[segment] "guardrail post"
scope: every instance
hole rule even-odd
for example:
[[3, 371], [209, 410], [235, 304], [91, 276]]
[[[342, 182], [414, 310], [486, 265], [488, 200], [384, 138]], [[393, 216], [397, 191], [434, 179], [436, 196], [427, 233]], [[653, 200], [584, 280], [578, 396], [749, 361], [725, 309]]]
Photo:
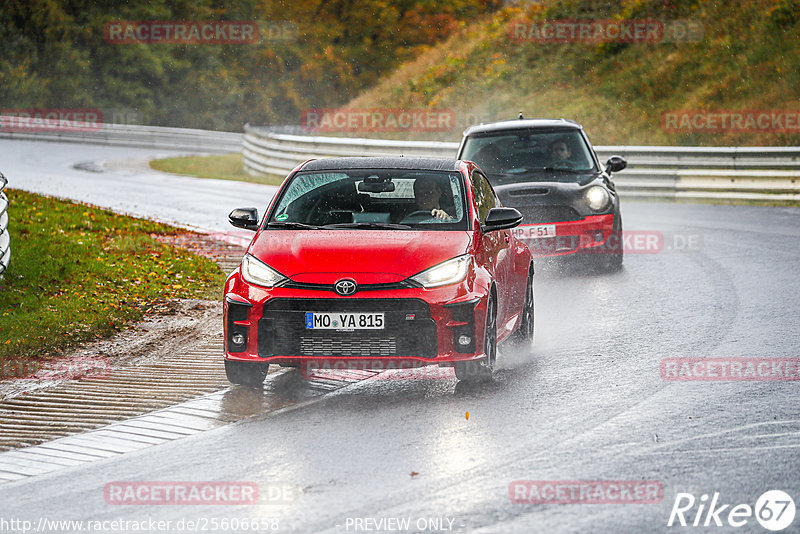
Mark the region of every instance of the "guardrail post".
[[8, 268], [10, 261], [11, 253], [9, 229], [9, 218], [8, 209], [9, 202], [4, 190], [8, 182], [4, 175], [0, 172], [0, 276]]

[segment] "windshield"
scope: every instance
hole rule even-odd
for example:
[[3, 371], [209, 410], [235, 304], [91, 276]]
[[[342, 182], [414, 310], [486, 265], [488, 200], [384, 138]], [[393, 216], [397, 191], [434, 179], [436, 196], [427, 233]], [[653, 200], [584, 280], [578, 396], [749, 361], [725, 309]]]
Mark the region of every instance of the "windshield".
[[521, 131], [504, 131], [489, 135], [471, 136], [467, 138], [460, 159], [473, 161], [488, 174], [518, 175], [546, 171], [575, 175], [595, 171], [595, 165], [589, 148], [579, 130], [543, 131], [525, 130]]
[[459, 173], [449, 172], [369, 169], [328, 172], [298, 173], [284, 189], [277, 205], [271, 213], [267, 223], [270, 228], [316, 228], [337, 229], [344, 228], [389, 229], [468, 230], [468, 219], [462, 178]]

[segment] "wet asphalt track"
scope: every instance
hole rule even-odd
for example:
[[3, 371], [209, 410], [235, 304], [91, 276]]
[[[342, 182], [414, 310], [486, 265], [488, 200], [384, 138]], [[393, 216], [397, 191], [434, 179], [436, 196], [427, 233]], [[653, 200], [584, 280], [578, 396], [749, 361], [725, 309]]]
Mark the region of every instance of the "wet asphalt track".
[[[666, 527], [677, 492], [719, 494], [719, 504], [753, 504], [765, 490], [784, 489], [800, 505], [800, 413], [797, 400], [800, 382], [664, 382], [658, 364], [667, 357], [799, 357], [800, 209], [622, 202], [626, 230], [662, 233], [663, 251], [628, 255], [622, 273], [609, 275], [561, 274], [556, 267], [536, 271], [536, 343], [530, 352], [502, 350], [495, 384], [470, 388], [450, 380], [393, 380], [386, 374], [345, 387], [302, 406], [263, 415], [149, 449], [0, 486], [0, 517], [10, 519], [172, 520], [169, 532], [178, 532], [176, 521], [233, 518], [275, 519], [281, 531], [314, 532], [420, 531], [425, 519], [446, 518], [442, 526], [428, 524], [425, 531], [488, 532], [767, 532], [751, 516], [743, 528]], [[264, 206], [252, 196], [270, 197], [272, 189], [147, 174], [88, 173], [69, 169], [69, 162], [129, 156], [147, 151], [1, 141], [0, 160], [12, 187], [41, 191], [54, 186], [56, 194], [213, 230], [223, 230], [228, 209], [242, 204]], [[112, 505], [105, 502], [102, 488], [111, 481], [249, 481], [259, 484], [260, 504], [234, 507], [219, 505]], [[651, 480], [663, 484], [664, 498], [657, 504], [512, 504], [508, 486], [514, 480]], [[355, 519], [410, 518], [410, 530], [377, 530], [371, 521], [355, 529]], [[292, 373], [279, 376], [284, 394], [302, 396], [306, 385]], [[292, 497], [276, 505], [268, 499], [276, 487], [292, 488]], [[800, 532], [800, 516], [785, 532]], [[242, 402], [239, 387], [226, 393]], [[692, 241], [692, 250], [675, 249]]]

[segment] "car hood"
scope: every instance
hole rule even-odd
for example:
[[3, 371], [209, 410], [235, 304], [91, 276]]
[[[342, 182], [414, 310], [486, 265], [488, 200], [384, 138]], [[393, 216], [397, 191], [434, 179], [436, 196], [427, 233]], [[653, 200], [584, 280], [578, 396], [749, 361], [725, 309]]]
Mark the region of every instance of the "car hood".
[[504, 174], [488, 173], [489, 180], [495, 187], [509, 185], [535, 184], [540, 185], [576, 184], [583, 186], [603, 176], [603, 173], [593, 171], [576, 173], [553, 171], [534, 171], [530, 172], [515, 174]]
[[350, 277], [360, 284], [391, 283], [401, 281], [441, 262], [463, 254], [468, 250], [471, 233], [464, 231], [331, 230], [262, 230], [249, 248], [249, 253], [296, 282], [308, 283], [331, 284], [343, 277]]
[[[612, 201], [607, 209], [601, 212], [595, 212], [588, 207], [584, 195], [586, 190], [595, 185], [604, 185], [602, 174], [584, 175], [586, 183], [545, 181], [520, 181], [495, 183], [495, 191], [504, 206], [514, 207], [524, 215], [523, 225], [581, 220], [586, 216], [610, 213], [616, 211], [617, 203], [616, 198]], [[616, 196], [612, 189], [612, 198]]]

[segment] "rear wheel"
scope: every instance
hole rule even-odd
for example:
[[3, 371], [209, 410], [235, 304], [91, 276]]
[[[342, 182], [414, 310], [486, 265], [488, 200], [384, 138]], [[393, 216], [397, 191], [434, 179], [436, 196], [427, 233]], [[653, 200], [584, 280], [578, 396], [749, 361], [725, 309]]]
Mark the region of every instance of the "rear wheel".
[[255, 387], [261, 386], [263, 383], [268, 371], [269, 364], [258, 362], [245, 362], [225, 360], [225, 369], [228, 380], [234, 384]]
[[464, 362], [458, 362], [454, 364], [456, 377], [461, 381], [470, 382], [481, 382], [491, 380], [495, 363], [497, 347], [496, 310], [494, 296], [490, 296], [487, 306], [487, 313], [484, 340], [484, 351], [486, 356], [479, 360], [475, 360]]
[[528, 276], [526, 287], [526, 294], [523, 306], [521, 323], [517, 330], [512, 334], [511, 339], [516, 343], [523, 346], [532, 344], [534, 336], [534, 303], [533, 280], [533, 273], [531, 272]]

